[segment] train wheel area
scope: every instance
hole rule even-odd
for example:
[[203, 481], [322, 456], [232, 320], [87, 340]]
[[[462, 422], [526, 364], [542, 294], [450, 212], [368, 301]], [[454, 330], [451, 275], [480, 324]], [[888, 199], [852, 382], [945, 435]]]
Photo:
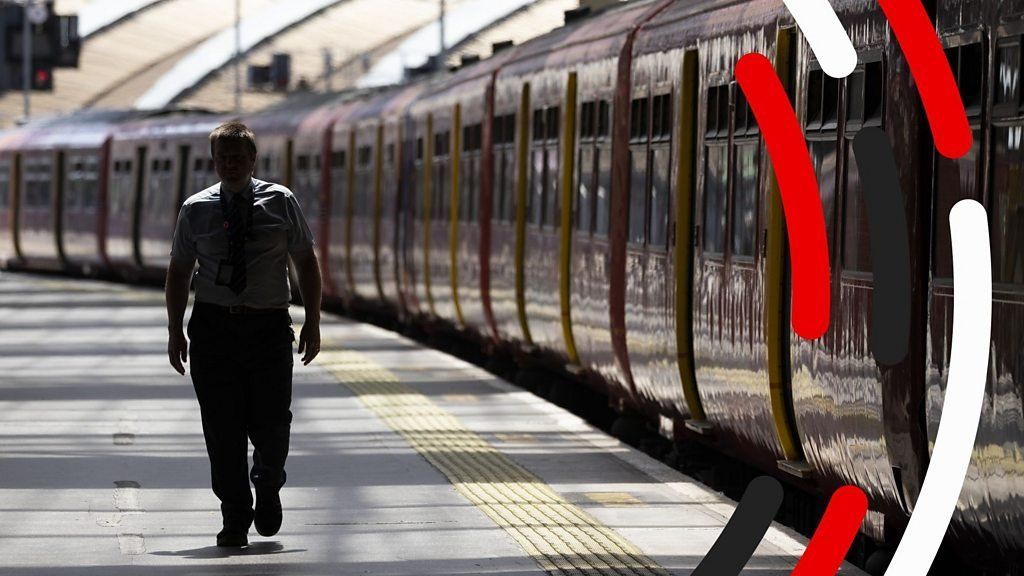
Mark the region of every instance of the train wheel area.
[[[475, 366], [378, 327], [327, 314], [322, 319], [323, 351], [311, 365], [295, 365], [287, 484], [281, 491], [285, 519], [280, 534], [265, 539], [250, 530], [248, 547], [228, 551], [213, 544], [222, 519], [212, 491], [198, 404], [189, 377], [176, 374], [166, 360], [166, 318], [162, 293], [155, 289], [0, 272], [0, 417], [0, 552], [0, 572], [12, 576], [223, 574], [691, 574], [734, 514], [736, 503], [584, 422], [578, 417]], [[742, 573], [762, 576], [790, 574], [808, 539], [774, 523]], [[296, 330], [302, 322], [302, 308], [292, 307]], [[864, 574], [845, 565], [842, 574]]]

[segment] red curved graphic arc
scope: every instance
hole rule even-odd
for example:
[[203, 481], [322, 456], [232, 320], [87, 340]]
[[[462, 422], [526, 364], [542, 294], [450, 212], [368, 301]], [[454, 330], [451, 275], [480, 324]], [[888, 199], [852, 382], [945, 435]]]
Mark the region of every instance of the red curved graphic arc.
[[829, 325], [830, 293], [829, 260], [823, 211], [819, 195], [817, 181], [802, 131], [783, 87], [771, 63], [764, 55], [749, 53], [741, 58], [736, 67], [736, 77], [761, 128], [779, 185], [787, 228], [789, 245], [792, 261], [792, 326], [802, 338], [817, 339], [824, 334]]
[[889, 22], [908, 64], [911, 73], [918, 87], [938, 152], [948, 158], [955, 159], [964, 156], [972, 146], [972, 135], [959, 90], [932, 23], [919, 0], [880, 0], [880, 5]]
[[835, 576], [855, 537], [867, 512], [868, 503], [865, 493], [855, 486], [844, 486], [835, 492], [831, 498], [825, 513], [805, 551], [790, 576]]

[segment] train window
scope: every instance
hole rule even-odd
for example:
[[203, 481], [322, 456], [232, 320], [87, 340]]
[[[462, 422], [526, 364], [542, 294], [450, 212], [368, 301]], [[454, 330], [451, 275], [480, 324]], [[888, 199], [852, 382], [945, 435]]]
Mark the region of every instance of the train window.
[[555, 141], [559, 139], [560, 127], [560, 107], [556, 106], [547, 108], [545, 120], [547, 135], [547, 140]]
[[[954, 69], [963, 103], [969, 115], [979, 115], [981, 111], [983, 83], [983, 74], [986, 67], [983, 46], [979, 41], [961, 46], [957, 51], [957, 65]], [[947, 53], [952, 60], [953, 56]]]
[[650, 172], [650, 200], [649, 241], [650, 245], [659, 248], [665, 248], [667, 243], [667, 234], [670, 211], [671, 156], [669, 147], [662, 147], [650, 151], [651, 159], [649, 164]]
[[935, 234], [934, 239], [933, 270], [936, 278], [951, 278], [953, 273], [949, 219], [950, 211], [957, 201], [966, 198], [979, 199], [980, 195], [980, 128], [973, 129], [973, 140], [971, 149], [966, 155], [957, 160], [952, 160], [937, 154], [934, 180], [935, 192], [933, 196], [936, 208], [933, 213], [935, 220], [933, 228]]
[[515, 114], [510, 114], [505, 117], [505, 125], [504, 129], [505, 137], [504, 143], [511, 144], [515, 142], [515, 137], [517, 129], [516, 122], [516, 118]]
[[171, 160], [169, 159], [165, 159], [163, 163], [163, 169], [166, 173], [167, 172], [171, 171]]
[[592, 182], [594, 160], [595, 156], [593, 146], [581, 146], [578, 151], [578, 159], [576, 180], [577, 184], [577, 194], [575, 195], [574, 210], [575, 230], [588, 232], [591, 228], [592, 196], [591, 192], [593, 187]]
[[663, 128], [662, 124], [665, 104], [663, 96], [654, 96], [651, 101], [651, 128], [650, 132], [652, 140], [656, 140], [661, 139], [663, 132]]
[[824, 75], [821, 70], [811, 70], [808, 77], [806, 121], [808, 130], [816, 130], [821, 128], [823, 120], [822, 109], [822, 96]]
[[544, 109], [534, 110], [533, 120], [532, 137], [532, 141], [542, 141], [545, 135], [544, 128]]
[[553, 227], [557, 228], [560, 224], [560, 220], [559, 167], [559, 153], [556, 147], [548, 147], [546, 151], [545, 166], [545, 173], [548, 179], [545, 191], [545, 204], [543, 222], [543, 226]]
[[334, 151], [331, 156], [333, 168], [339, 168], [344, 169], [346, 166], [346, 154], [344, 150], [340, 151]]
[[628, 240], [631, 244], [642, 245], [645, 240], [645, 226], [647, 219], [646, 211], [647, 207], [647, 155], [642, 151], [634, 151], [629, 151], [630, 171], [629, 210], [629, 220]]
[[991, 219], [993, 262], [993, 281], [999, 283], [1024, 285], [1024, 191], [1024, 142], [1024, 126], [997, 126], [993, 128], [994, 150], [994, 175], [992, 205], [990, 209]]
[[842, 260], [843, 270], [858, 272], [871, 272], [870, 249], [870, 238], [865, 204], [859, 174], [859, 170], [852, 145], [847, 144], [847, 148], [845, 189], [844, 194]]
[[645, 97], [632, 100], [631, 107], [631, 141], [647, 141], [649, 130], [648, 117], [648, 99]]
[[416, 141], [416, 160], [421, 161], [424, 156], [424, 141], [422, 137], [418, 137]]
[[860, 123], [864, 121], [865, 101], [865, 72], [862, 70], [858, 70], [847, 77], [846, 84], [846, 121], [849, 123]]
[[1000, 40], [997, 50], [995, 104], [998, 112], [1000, 108], [1004, 108], [1011, 115], [1015, 114], [1020, 103], [1020, 88], [1021, 66], [1020, 41], [1018, 37]]
[[605, 100], [601, 100], [598, 105], [597, 128], [597, 136], [602, 138], [609, 136], [610, 118], [610, 107], [609, 102]]
[[594, 122], [595, 118], [595, 102], [585, 102], [581, 104], [580, 123], [580, 136], [581, 140], [590, 140], [596, 135]]
[[736, 101], [734, 115], [734, 134], [740, 136], [754, 134], [758, 133], [759, 129], [756, 119], [742, 90], [736, 90]]
[[711, 254], [723, 254], [725, 248], [726, 226], [726, 198], [728, 186], [728, 149], [724, 142], [716, 142], [715, 145], [709, 145], [706, 150], [704, 192], [704, 251]]
[[826, 76], [823, 80], [822, 89], [822, 130], [826, 130], [835, 129], [838, 125], [839, 95], [839, 80], [831, 77]]
[[717, 118], [718, 118], [717, 110], [718, 102], [717, 92], [720, 87], [709, 87], [707, 96], [706, 115], [706, 136], [711, 137], [717, 136], [718, 132]]
[[657, 127], [654, 131], [653, 140], [670, 140], [672, 133], [672, 121], [673, 115], [671, 94], [663, 94], [655, 97], [656, 109], [660, 109], [660, 113], [656, 116]]
[[885, 81], [882, 61], [866, 62], [864, 74], [864, 122], [880, 125], [883, 115], [883, 107], [885, 99]]
[[595, 172], [597, 176], [595, 195], [595, 215], [594, 234], [600, 237], [607, 237], [609, 231], [610, 195], [611, 174], [610, 176], [611, 154], [610, 146], [600, 146], [598, 151], [595, 163]]
[[736, 145], [735, 150], [734, 197], [732, 205], [732, 227], [731, 250], [734, 257], [754, 257], [755, 246], [757, 210], [759, 142], [755, 141]]
[[818, 140], [809, 142], [809, 150], [813, 167], [818, 178], [819, 192], [822, 205], [826, 228], [826, 237], [829, 249], [830, 263], [834, 253], [835, 237], [833, 233], [834, 229], [836, 185], [837, 181], [837, 143], [833, 140]]
[[309, 157], [305, 155], [300, 155], [297, 159], [297, 169], [301, 171], [306, 171], [309, 167]]
[[727, 137], [729, 129], [730, 93], [728, 84], [719, 87], [717, 94], [718, 101], [717, 108], [717, 113], [718, 137]]
[[151, 163], [151, 172], [157, 172], [161, 171], [161, 165], [162, 167], [160, 160], [156, 159], [153, 159]]

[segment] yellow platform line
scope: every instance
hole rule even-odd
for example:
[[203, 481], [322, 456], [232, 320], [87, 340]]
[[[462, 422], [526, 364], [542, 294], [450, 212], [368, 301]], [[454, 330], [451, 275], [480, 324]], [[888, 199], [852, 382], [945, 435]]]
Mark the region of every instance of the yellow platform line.
[[421, 455], [447, 478], [459, 492], [502, 528], [546, 571], [552, 574], [619, 576], [667, 576], [668, 572], [646, 556], [624, 538], [579, 507], [567, 501], [536, 476], [499, 451], [479, 435], [468, 429], [424, 395], [402, 382], [391, 372], [360, 352], [333, 349], [323, 351], [317, 361], [393, 430], [397, 432]]

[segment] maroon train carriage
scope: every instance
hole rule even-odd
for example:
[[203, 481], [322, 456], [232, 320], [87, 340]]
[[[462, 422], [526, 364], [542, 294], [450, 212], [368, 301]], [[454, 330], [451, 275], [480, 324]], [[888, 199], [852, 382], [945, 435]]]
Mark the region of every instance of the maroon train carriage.
[[16, 228], [18, 256], [24, 265], [35, 269], [56, 270], [93, 274], [103, 266], [102, 205], [105, 189], [103, 166], [109, 153], [109, 137], [116, 123], [134, 114], [117, 111], [90, 111], [48, 121], [37, 128], [20, 144], [18, 166]]
[[[360, 102], [358, 95], [346, 95], [340, 99], [323, 104], [304, 117], [296, 129], [293, 142], [291, 163], [294, 167], [293, 191], [303, 204], [302, 209], [314, 234], [318, 249], [318, 255], [325, 298], [341, 299], [341, 296], [330, 272], [331, 253], [330, 232], [335, 224], [331, 222], [332, 202], [331, 188], [334, 163], [330, 153], [334, 121]], [[344, 224], [339, 222], [335, 225], [341, 230]]]
[[424, 197], [422, 225], [429, 228], [430, 244], [425, 256], [430, 266], [416, 271], [430, 281], [429, 289], [437, 315], [473, 339], [489, 342], [497, 336], [489, 299], [490, 247], [490, 232], [492, 221], [492, 199], [493, 163], [489, 140], [494, 76], [515, 50], [507, 50], [478, 65], [462, 68], [446, 81], [444, 89], [434, 91], [417, 102], [410, 112], [415, 122], [432, 127], [432, 176], [429, 199]]
[[943, 158], [930, 146], [921, 149], [920, 164], [929, 170], [919, 176], [919, 193], [925, 206], [917, 214], [930, 214], [930, 218], [912, 219], [921, 237], [922, 258], [918, 278], [929, 279], [926, 310], [921, 310], [913, 326], [924, 322], [923, 334], [914, 333], [923, 358], [923, 389], [909, 406], [918, 411], [923, 404], [929, 450], [935, 440], [949, 368], [952, 337], [953, 298], [952, 261], [948, 215], [953, 204], [967, 198], [981, 202], [988, 210], [992, 256], [993, 288], [992, 333], [985, 399], [972, 459], [951, 526], [962, 551], [981, 566], [999, 562], [997, 551], [1019, 564], [1024, 558], [1024, 400], [1024, 230], [1024, 103], [1021, 99], [1021, 48], [1024, 31], [1024, 11], [1019, 3], [988, 0], [963, 4], [942, 0], [937, 3], [938, 32], [955, 73], [974, 135], [974, 145], [967, 155], [956, 161]]

